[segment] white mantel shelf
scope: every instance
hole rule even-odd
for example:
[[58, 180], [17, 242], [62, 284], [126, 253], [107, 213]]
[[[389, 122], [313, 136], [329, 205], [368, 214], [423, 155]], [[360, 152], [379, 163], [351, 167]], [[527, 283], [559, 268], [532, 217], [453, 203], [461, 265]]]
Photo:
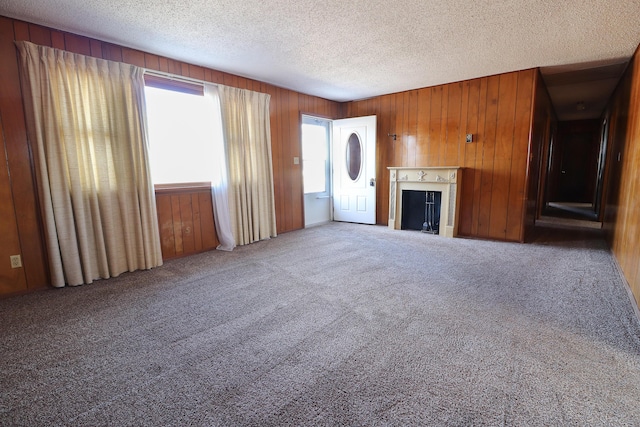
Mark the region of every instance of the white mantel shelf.
[[462, 168], [456, 165], [450, 167], [388, 167], [390, 175], [389, 216], [388, 226], [392, 229], [401, 229], [402, 207], [402, 191], [406, 190], [427, 191], [441, 191], [441, 205], [439, 234], [448, 237], [457, 237], [458, 225], [460, 191], [458, 191], [458, 184], [461, 178]]

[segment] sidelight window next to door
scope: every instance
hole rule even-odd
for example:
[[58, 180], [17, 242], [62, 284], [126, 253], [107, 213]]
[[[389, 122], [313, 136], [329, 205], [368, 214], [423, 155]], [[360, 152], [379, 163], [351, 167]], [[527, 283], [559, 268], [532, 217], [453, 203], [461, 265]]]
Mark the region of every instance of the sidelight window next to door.
[[301, 128], [302, 144], [302, 165], [304, 197], [305, 227], [322, 224], [331, 221], [331, 204], [330, 137], [331, 120], [303, 115]]

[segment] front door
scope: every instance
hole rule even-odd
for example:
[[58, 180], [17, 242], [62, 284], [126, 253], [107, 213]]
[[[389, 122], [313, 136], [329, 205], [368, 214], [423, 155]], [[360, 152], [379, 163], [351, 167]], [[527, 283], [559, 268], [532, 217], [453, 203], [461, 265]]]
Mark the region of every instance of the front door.
[[367, 116], [333, 121], [333, 195], [334, 217], [335, 221], [376, 224], [376, 116]]

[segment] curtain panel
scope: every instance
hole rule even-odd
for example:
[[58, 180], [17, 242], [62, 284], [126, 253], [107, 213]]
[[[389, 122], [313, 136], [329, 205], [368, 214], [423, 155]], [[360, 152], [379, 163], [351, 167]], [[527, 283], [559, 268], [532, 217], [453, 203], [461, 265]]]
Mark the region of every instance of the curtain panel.
[[212, 163], [211, 189], [214, 215], [214, 220], [218, 239], [220, 243], [216, 249], [227, 251], [231, 251], [236, 247], [236, 243], [231, 223], [229, 204], [229, 192], [228, 175], [226, 161], [226, 151], [224, 145], [224, 137], [222, 128], [220, 108], [220, 100], [217, 86], [212, 84], [206, 83], [204, 86], [204, 92], [205, 96], [209, 97], [214, 106], [214, 110], [216, 113], [211, 119], [214, 124], [215, 134], [214, 141], [215, 153]]
[[145, 113], [143, 70], [134, 66], [85, 56], [26, 42], [16, 42], [20, 53], [23, 88], [27, 113], [27, 122], [33, 151], [50, 267], [52, 284], [57, 287], [90, 283], [96, 279], [114, 277], [124, 272], [155, 267], [162, 264], [155, 199], [148, 161], [148, 146]]
[[269, 106], [270, 95], [253, 91], [218, 85], [218, 92], [220, 101], [229, 183], [229, 208], [232, 228], [236, 243], [242, 245], [276, 236], [276, 223], [273, 178]]

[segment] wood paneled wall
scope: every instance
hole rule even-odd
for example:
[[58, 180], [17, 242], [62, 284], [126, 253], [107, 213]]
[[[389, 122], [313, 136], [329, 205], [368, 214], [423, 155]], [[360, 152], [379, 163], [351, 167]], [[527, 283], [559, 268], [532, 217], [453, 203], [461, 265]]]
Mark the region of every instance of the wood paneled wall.
[[604, 226], [611, 249], [619, 264], [639, 306], [640, 306], [640, 52], [636, 52], [608, 107], [610, 115], [608, 165], [606, 183], [606, 199], [604, 217]]
[[[524, 240], [524, 218], [527, 193], [526, 180], [528, 172], [533, 98], [537, 73], [536, 69], [517, 72], [398, 93], [347, 103], [345, 109], [346, 117], [378, 115], [377, 143], [378, 170], [377, 179], [377, 223], [386, 224], [388, 216], [389, 182], [388, 166], [464, 166], [460, 212], [459, 235], [515, 241]], [[466, 143], [466, 134], [473, 134], [473, 143]], [[387, 134], [397, 134], [396, 141]]]
[[0, 116], [0, 162], [0, 234], [2, 241], [0, 245], [0, 288], [0, 294], [11, 291], [15, 287], [22, 289], [26, 289], [26, 277], [24, 268], [12, 268], [9, 260], [11, 255], [21, 254], [17, 220], [12, 203], [5, 203], [5, 200], [12, 201], [12, 191], [10, 178], [5, 155], [7, 148], [5, 143], [4, 132], [2, 117]]
[[[342, 109], [339, 103], [303, 94], [257, 81], [148, 53], [57, 30], [0, 16], [0, 116], [4, 125], [4, 143], [7, 155], [11, 189], [11, 195], [7, 193], [5, 171], [0, 169], [0, 194], [2, 205], [0, 212], [0, 231], [9, 230], [2, 238], [2, 244], [11, 243], [11, 250], [22, 254], [24, 266], [22, 273], [26, 278], [7, 276], [8, 258], [0, 258], [0, 276], [3, 282], [0, 292], [18, 292], [27, 289], [46, 287], [49, 283], [46, 256], [42, 237], [36, 185], [33, 176], [32, 163], [25, 125], [23, 104], [20, 86], [17, 55], [14, 40], [22, 40], [110, 60], [120, 61], [152, 69], [221, 84], [263, 92], [271, 95], [271, 123], [277, 230], [281, 233], [304, 227], [304, 220], [302, 202], [303, 198], [301, 165], [294, 164], [293, 157], [300, 157], [300, 126], [301, 112], [328, 118], [338, 118]], [[19, 244], [14, 244], [11, 236], [19, 236]], [[18, 274], [11, 270], [10, 275]]]
[[156, 201], [163, 259], [169, 259], [214, 249], [219, 245], [214, 223], [211, 188], [207, 187], [188, 187], [156, 190]]

